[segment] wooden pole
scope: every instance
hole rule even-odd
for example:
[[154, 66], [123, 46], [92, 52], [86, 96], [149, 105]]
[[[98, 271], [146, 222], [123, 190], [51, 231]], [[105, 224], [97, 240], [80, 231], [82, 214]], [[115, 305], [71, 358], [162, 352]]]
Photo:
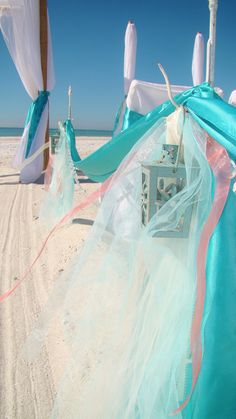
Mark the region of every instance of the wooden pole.
[[[47, 0], [39, 0], [40, 25], [40, 43], [41, 57], [41, 61], [43, 80], [43, 86], [44, 90], [47, 90], [47, 79], [48, 57], [48, 31], [47, 8]], [[49, 157], [49, 149], [44, 150], [44, 169], [46, 169], [48, 163]], [[49, 119], [48, 117], [47, 127], [45, 137], [45, 143], [49, 143]]]

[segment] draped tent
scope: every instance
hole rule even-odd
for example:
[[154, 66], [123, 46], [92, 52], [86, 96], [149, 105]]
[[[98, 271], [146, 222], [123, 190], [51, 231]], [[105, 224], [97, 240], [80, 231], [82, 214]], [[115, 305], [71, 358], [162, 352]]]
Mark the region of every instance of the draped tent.
[[[39, 149], [44, 143], [48, 124], [49, 108], [49, 93], [52, 89], [54, 85], [54, 74], [50, 28], [48, 18], [47, 83], [45, 87], [42, 68], [42, 53], [40, 45], [40, 0], [0, 0], [0, 28], [4, 39], [22, 82], [27, 92], [33, 101], [29, 109], [25, 124], [24, 131], [13, 164], [16, 167], [20, 167], [24, 160], [29, 157]], [[34, 161], [21, 170], [20, 179], [21, 183], [28, 183], [36, 181], [42, 173], [44, 161], [43, 154], [40, 154]]]
[[195, 38], [193, 54], [192, 65], [192, 71], [193, 85], [199, 85], [203, 83], [204, 79], [205, 72], [204, 65], [205, 48], [204, 45], [204, 38], [202, 34], [198, 32]]

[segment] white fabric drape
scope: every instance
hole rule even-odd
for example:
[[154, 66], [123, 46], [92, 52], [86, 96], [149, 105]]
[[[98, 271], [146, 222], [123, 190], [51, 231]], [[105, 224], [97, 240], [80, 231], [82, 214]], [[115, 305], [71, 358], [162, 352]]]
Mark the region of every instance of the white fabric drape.
[[131, 22], [128, 22], [128, 23], [125, 35], [125, 40], [124, 61], [124, 94], [127, 95], [129, 90], [130, 85], [135, 76], [136, 57], [137, 41], [137, 36], [135, 24]]
[[228, 103], [234, 106], [236, 106], [236, 90], [233, 90], [230, 95]]
[[137, 37], [136, 28], [134, 23], [129, 21], [126, 29], [125, 36], [124, 60], [124, 95], [125, 97], [121, 105], [119, 112], [119, 118], [118, 123], [112, 135], [115, 136], [122, 130], [124, 115], [126, 110], [126, 97], [129, 91], [130, 85], [135, 75], [136, 57], [137, 41]]
[[197, 33], [195, 40], [193, 53], [192, 66], [192, 72], [193, 86], [198, 85], [204, 82], [204, 77], [205, 79], [204, 72], [204, 57], [205, 53], [204, 38], [202, 34], [201, 33]]
[[[33, 100], [37, 98], [38, 92], [43, 90], [43, 79], [41, 65], [40, 40], [40, 29], [39, 0], [0, 0], [0, 5], [8, 6], [0, 12], [0, 28], [9, 51], [26, 91]], [[23, 169], [20, 176], [21, 183], [28, 183], [33, 182], [38, 179], [42, 172], [43, 166], [43, 158], [38, 158]], [[31, 152], [32, 153], [43, 144], [45, 138], [46, 126], [45, 122], [48, 118], [48, 107], [47, 105], [41, 119], [32, 145]], [[49, 26], [48, 35], [48, 75], [47, 90], [52, 90], [54, 83], [54, 74], [50, 30]], [[19, 166], [24, 160], [26, 146], [28, 137], [27, 134], [29, 127], [26, 126], [13, 164]]]
[[[138, 80], [133, 80], [130, 86], [129, 92], [127, 98], [127, 106], [129, 109], [142, 115], [146, 114], [169, 99], [167, 91], [167, 88], [165, 84], [161, 84], [146, 82]], [[175, 85], [171, 85], [171, 90], [174, 96], [181, 92], [190, 88], [191, 87], [185, 86]]]
[[[169, 99], [167, 88], [165, 84], [152, 83], [138, 80], [133, 80], [130, 87], [126, 102], [129, 109], [142, 115], [146, 114]], [[171, 89], [173, 96], [191, 88], [190, 86], [178, 85], [171, 85]], [[215, 87], [214, 89], [219, 96], [223, 97], [223, 92], [221, 88]]]

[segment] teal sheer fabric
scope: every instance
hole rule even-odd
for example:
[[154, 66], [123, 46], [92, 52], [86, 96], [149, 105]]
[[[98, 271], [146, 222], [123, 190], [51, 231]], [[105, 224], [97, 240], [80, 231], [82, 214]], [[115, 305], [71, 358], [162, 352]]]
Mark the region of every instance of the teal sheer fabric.
[[46, 105], [48, 101], [48, 98], [50, 93], [47, 91], [41, 91], [35, 101], [33, 101], [29, 109], [26, 121], [26, 126], [30, 121], [30, 125], [28, 138], [26, 150], [25, 158], [29, 157], [31, 148], [41, 117]]
[[[236, 196], [231, 189], [226, 207], [211, 240], [208, 252], [207, 267], [207, 289], [202, 331], [203, 337], [203, 357], [200, 375], [194, 392], [189, 404], [183, 412], [183, 417], [187, 419], [235, 419], [236, 415], [236, 330], [235, 326], [236, 312], [236, 212]], [[236, 160], [236, 109], [221, 99], [208, 84], [204, 83], [200, 86], [191, 89], [179, 95], [175, 98], [178, 103], [183, 104], [201, 127], [212, 137], [225, 147], [232, 159]], [[121, 133], [109, 143], [83, 161], [75, 164], [95, 181], [103, 181], [114, 172], [124, 157], [138, 140], [159, 118], [169, 115], [174, 110], [170, 102], [166, 102], [142, 118], [133, 123], [128, 130]], [[130, 113], [127, 109], [127, 120]]]
[[[60, 126], [64, 134], [60, 136], [57, 146], [57, 151], [53, 156], [53, 174], [47, 191], [45, 194], [45, 198], [41, 207], [40, 218], [43, 219], [45, 224], [50, 227], [54, 225], [72, 208], [74, 199], [74, 191], [75, 187], [74, 180], [74, 167], [71, 155], [71, 148], [70, 148], [72, 136], [69, 137], [65, 132], [65, 123], [64, 127]], [[71, 123], [67, 123], [68, 128], [73, 128]], [[70, 129], [69, 133], [73, 132]]]
[[71, 157], [73, 161], [75, 161], [79, 162], [81, 159], [78, 152], [76, 148], [76, 143], [75, 132], [72, 123], [70, 119], [67, 119], [64, 124], [64, 126], [66, 133], [68, 142], [70, 149]]
[[[66, 369], [58, 394], [54, 418], [64, 417], [75, 418], [79, 417], [116, 419], [166, 419], [178, 405], [176, 390], [176, 384], [182, 400], [183, 393], [184, 369], [178, 367], [189, 355], [189, 334], [194, 302], [195, 252], [202, 226], [211, 208], [211, 172], [204, 155], [206, 139], [205, 132], [188, 116], [183, 138], [189, 183], [186, 191], [175, 195], [175, 203], [169, 201], [152, 219], [147, 228], [142, 229], [141, 224], [140, 198], [141, 188], [141, 161], [148, 159], [152, 161], [156, 159], [166, 139], [166, 119], [159, 120], [151, 130], [147, 132], [126, 157], [118, 169], [102, 201], [100, 211], [80, 256], [62, 282], [57, 282], [54, 296], [38, 326], [36, 336], [40, 336], [40, 342], [48, 326], [44, 322], [48, 314], [55, 312], [55, 302], [63, 317], [63, 324], [66, 328], [66, 334], [73, 349], [72, 362]], [[175, 229], [187, 207], [197, 200], [198, 211], [188, 239], [184, 240], [170, 238], [157, 240], [153, 238], [158, 229], [169, 231]], [[80, 367], [83, 363], [83, 354], [95, 353], [95, 359], [83, 388], [78, 392], [80, 380]], [[30, 341], [27, 351], [32, 356], [39, 348], [39, 343]], [[200, 131], [201, 142], [196, 141], [193, 134], [192, 121]], [[199, 172], [192, 168], [192, 158], [198, 162]], [[79, 314], [80, 301], [84, 301], [84, 310]]]
[[[193, 117], [199, 124], [204, 129], [221, 144], [225, 146], [232, 157], [236, 157], [236, 109], [222, 100], [206, 82], [201, 85], [190, 89], [180, 94], [175, 97], [176, 102], [185, 106], [189, 111]], [[132, 124], [129, 129], [123, 131], [95, 152], [82, 160], [73, 160], [76, 167], [84, 172], [91, 179], [98, 182], [102, 182], [108, 178], [117, 168], [123, 159], [135, 144], [142, 136], [146, 132], [153, 126], [155, 122], [161, 118], [170, 115], [174, 110], [174, 106], [168, 101], [155, 109]]]
[[[232, 185], [223, 213], [211, 239], [208, 251], [206, 296], [202, 326], [203, 357], [199, 377], [189, 404], [177, 417], [183, 419], [236, 419], [236, 256], [236, 195], [232, 192]], [[156, 297], [160, 298], [160, 291], [163, 284], [163, 271], [160, 266], [164, 259], [161, 255], [161, 248], [154, 251], [154, 243], [147, 242], [138, 256], [133, 250], [129, 235], [134, 239], [137, 230], [141, 228], [139, 210], [141, 175], [131, 179], [131, 162], [124, 166], [125, 159], [117, 172], [121, 183], [109, 191], [102, 201], [102, 209], [106, 206], [111, 218], [101, 212], [90, 237], [91, 242], [85, 245], [85, 252], [77, 271], [73, 273], [73, 282], [80, 278], [80, 271], [85, 272], [85, 265], [89, 262], [90, 246], [93, 252], [98, 243], [98, 256], [104, 252], [104, 264], [101, 269], [101, 279], [104, 284], [104, 272], [107, 276], [108, 286], [120, 276], [125, 283], [133, 271], [129, 268], [135, 265], [134, 274], [139, 263], [138, 273], [142, 271], [142, 258], [147, 252], [148, 268], [153, 265], [153, 269], [160, 269], [160, 282], [156, 287], [157, 293]], [[174, 107], [169, 101], [165, 103], [143, 117], [83, 161], [73, 161], [77, 167], [94, 180], [103, 181], [114, 172], [132, 148], [133, 160], [142, 161], [146, 155], [150, 158], [149, 148], [165, 134], [164, 120], [156, 121], [173, 113]], [[225, 148], [234, 161], [236, 157], [236, 109], [222, 100], [207, 83], [179, 94], [175, 99], [178, 103], [183, 104], [192, 117], [203, 129], [200, 137], [206, 142], [206, 132]], [[145, 374], [152, 376], [152, 385], [139, 386], [141, 405], [143, 400], [149, 400], [156, 391], [161, 399], [163, 387], [158, 393], [157, 383], [162, 373], [157, 355], [161, 348], [157, 345], [150, 365], [146, 364]], [[150, 340], [157, 331], [157, 322], [158, 314], [154, 312], [152, 317], [147, 313], [145, 327], [137, 327], [134, 343], [139, 343], [131, 348], [131, 360], [140, 354], [140, 347], [145, 349], [135, 365], [143, 367], [143, 357], [152, 345], [143, 346], [142, 333], [150, 331]], [[184, 137], [185, 151], [188, 146], [193, 159], [199, 152], [199, 142], [191, 140], [191, 130]], [[69, 382], [65, 383], [66, 392], [68, 388], [68, 399], [61, 396], [62, 406], [74, 394], [77, 415], [77, 381], [74, 387], [69, 373]], [[169, 409], [161, 417], [158, 411], [148, 416], [142, 411], [136, 415], [126, 416], [130, 419], [167, 418], [173, 410]], [[80, 294], [72, 288], [71, 293], [67, 299], [68, 307], [72, 308], [70, 316], [77, 322], [77, 304], [71, 304], [71, 299]], [[170, 334], [171, 339], [176, 333], [176, 340], [169, 347], [169, 355], [175, 354], [179, 348], [178, 339], [182, 342], [178, 329], [174, 328]], [[98, 287], [94, 289], [96, 299], [91, 298], [86, 307], [92, 307], [97, 300], [100, 307], [104, 307], [111, 294], [105, 289], [103, 304], [97, 297]], [[190, 307], [189, 298], [186, 298], [187, 304], [178, 299], [174, 293], [173, 300], [180, 312], [183, 320], [185, 309]], [[209, 181], [204, 188], [201, 183], [207, 180], [204, 171], [200, 185], [207, 197], [211, 198], [211, 187], [214, 195], [214, 186]], [[180, 251], [180, 259], [188, 253], [179, 247], [186, 245], [182, 239], [177, 245], [169, 242], [175, 252]], [[202, 231], [204, 223], [192, 234], [192, 240], [196, 240], [196, 248], [199, 242], [197, 235]], [[144, 293], [145, 281], [141, 281], [140, 298], [146, 298]], [[199, 198], [202, 207], [198, 214], [201, 220], [202, 212], [206, 210], [204, 201]], [[109, 255], [107, 249], [109, 243], [111, 252], [109, 262], [111, 266], [109, 271], [106, 259]], [[98, 272], [91, 272], [89, 267], [88, 274], [84, 275], [86, 285], [89, 277]], [[157, 278], [156, 271], [150, 282], [151, 291]], [[176, 289], [182, 293], [189, 284], [187, 279], [184, 286]], [[173, 307], [173, 301], [167, 308], [167, 319]], [[124, 249], [124, 264], [123, 268], [119, 259]], [[154, 310], [158, 308], [157, 299], [150, 305]], [[142, 311], [138, 319], [141, 325], [144, 317]], [[196, 253], [193, 264], [193, 279], [196, 265]], [[100, 237], [104, 237], [104, 248], [100, 246]], [[146, 300], [143, 305], [143, 309], [150, 308]], [[99, 320], [95, 309], [93, 321]], [[101, 318], [100, 324], [110, 317], [105, 316]], [[142, 153], [136, 157], [134, 153], [141, 149]], [[164, 389], [169, 390], [171, 378]], [[74, 365], [78, 366], [80, 360], [79, 355]], [[166, 344], [160, 354], [166, 354]], [[127, 223], [130, 219], [134, 233]], [[66, 306], [66, 320], [70, 319]], [[158, 367], [152, 375], [154, 363]], [[114, 405], [114, 391], [112, 395], [112, 409]], [[145, 408], [149, 409], [151, 403], [146, 403]], [[114, 383], [114, 373], [109, 382]], [[82, 341], [78, 339], [78, 351]], [[188, 375], [191, 386], [191, 370]], [[102, 224], [106, 226], [99, 234]], [[186, 396], [188, 384], [185, 379]], [[128, 198], [124, 206], [121, 202]], [[169, 278], [174, 277], [174, 273], [170, 273]], [[169, 268], [172, 264], [167, 264], [165, 269]], [[182, 273], [178, 279], [184, 279]], [[85, 321], [85, 333], [88, 325]], [[89, 396], [92, 389], [89, 384]], [[126, 264], [129, 251], [130, 258]], [[155, 221], [153, 216], [151, 226]], [[112, 233], [117, 230], [117, 236]], [[81, 331], [81, 321], [78, 327]], [[127, 361], [127, 371], [130, 365]], [[169, 334], [163, 333], [164, 338]], [[125, 417], [121, 414], [118, 419]]]

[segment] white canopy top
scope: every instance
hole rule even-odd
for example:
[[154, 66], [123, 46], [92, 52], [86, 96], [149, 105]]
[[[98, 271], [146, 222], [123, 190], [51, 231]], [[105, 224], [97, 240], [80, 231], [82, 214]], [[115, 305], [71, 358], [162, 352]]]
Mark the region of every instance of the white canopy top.
[[[159, 84], [146, 82], [138, 80], [133, 80], [130, 87], [127, 99], [127, 105], [129, 109], [138, 113], [144, 115], [163, 103], [169, 99], [168, 97], [167, 88], [165, 84]], [[191, 88], [187, 86], [171, 85], [171, 89], [174, 96], [179, 93]]]

